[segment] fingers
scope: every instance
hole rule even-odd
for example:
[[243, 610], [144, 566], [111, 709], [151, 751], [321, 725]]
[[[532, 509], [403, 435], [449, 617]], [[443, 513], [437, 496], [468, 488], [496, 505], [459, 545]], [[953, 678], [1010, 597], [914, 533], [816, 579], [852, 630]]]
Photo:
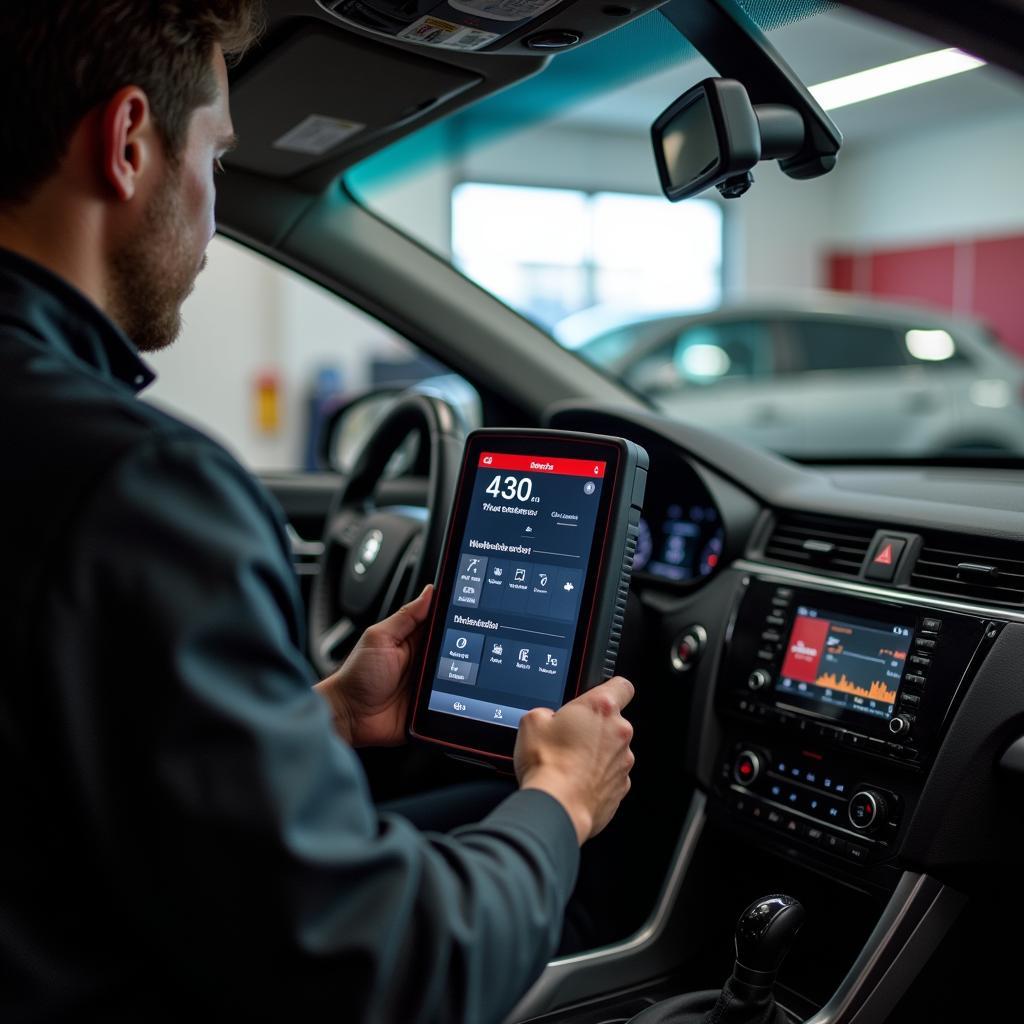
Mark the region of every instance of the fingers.
[[406, 641], [426, 619], [428, 615], [433, 588], [432, 584], [428, 584], [416, 599], [402, 607], [392, 615], [378, 624], [378, 627], [397, 643]]
[[554, 717], [555, 713], [550, 707], [539, 706], [529, 710], [522, 718], [520, 722], [520, 728], [524, 723], [530, 726], [535, 726]]
[[630, 703], [634, 696], [635, 689], [632, 683], [623, 677], [615, 677], [610, 679], [589, 691], [587, 696], [598, 702], [599, 708], [610, 713], [620, 712]]

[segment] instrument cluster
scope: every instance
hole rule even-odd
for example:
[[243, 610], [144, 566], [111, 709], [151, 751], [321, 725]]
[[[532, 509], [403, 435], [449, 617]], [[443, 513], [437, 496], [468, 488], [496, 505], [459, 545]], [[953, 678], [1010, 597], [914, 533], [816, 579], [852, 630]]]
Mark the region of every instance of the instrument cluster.
[[690, 584], [711, 576], [718, 567], [723, 554], [725, 535], [719, 511], [703, 483], [689, 464], [677, 462], [671, 469], [663, 462], [652, 462], [651, 470], [634, 563], [634, 573], [640, 576], [673, 583]]

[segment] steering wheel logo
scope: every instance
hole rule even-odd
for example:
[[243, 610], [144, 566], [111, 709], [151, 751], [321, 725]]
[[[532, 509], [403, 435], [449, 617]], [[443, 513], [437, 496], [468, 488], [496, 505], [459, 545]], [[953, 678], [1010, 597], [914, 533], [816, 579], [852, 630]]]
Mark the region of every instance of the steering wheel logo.
[[381, 549], [384, 535], [380, 529], [372, 529], [361, 542], [358, 559], [353, 568], [354, 573], [358, 576], [365, 575], [369, 567], [376, 561]]

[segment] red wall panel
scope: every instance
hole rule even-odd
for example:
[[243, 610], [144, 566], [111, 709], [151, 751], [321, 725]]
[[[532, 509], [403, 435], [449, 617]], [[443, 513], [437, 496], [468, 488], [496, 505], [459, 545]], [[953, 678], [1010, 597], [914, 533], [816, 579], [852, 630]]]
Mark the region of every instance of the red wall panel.
[[828, 257], [826, 279], [831, 290], [847, 292], [855, 292], [854, 273], [854, 264], [855, 258], [852, 254], [840, 253], [833, 253]]
[[895, 300], [903, 300], [975, 317], [991, 326], [1009, 349], [1024, 355], [1024, 234], [1002, 238], [962, 239], [948, 244], [857, 252], [835, 252], [827, 257], [825, 278], [833, 289]]
[[993, 328], [1008, 347], [1024, 355], [1024, 236], [995, 239], [978, 240], [974, 248], [974, 266], [971, 307], [971, 313]]
[[920, 248], [878, 251], [872, 254], [871, 267], [871, 292], [876, 296], [895, 300], [919, 302], [931, 307], [948, 311], [953, 308], [955, 256], [955, 247], [950, 244]]

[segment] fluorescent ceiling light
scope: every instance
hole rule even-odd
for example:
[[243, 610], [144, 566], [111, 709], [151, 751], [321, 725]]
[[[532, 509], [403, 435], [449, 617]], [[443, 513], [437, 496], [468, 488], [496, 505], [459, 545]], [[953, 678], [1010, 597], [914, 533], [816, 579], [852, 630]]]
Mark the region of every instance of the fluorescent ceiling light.
[[810, 92], [825, 110], [832, 110], [901, 90], [961, 73], [982, 66], [986, 63], [953, 47], [923, 54], [832, 80], [810, 87]]

